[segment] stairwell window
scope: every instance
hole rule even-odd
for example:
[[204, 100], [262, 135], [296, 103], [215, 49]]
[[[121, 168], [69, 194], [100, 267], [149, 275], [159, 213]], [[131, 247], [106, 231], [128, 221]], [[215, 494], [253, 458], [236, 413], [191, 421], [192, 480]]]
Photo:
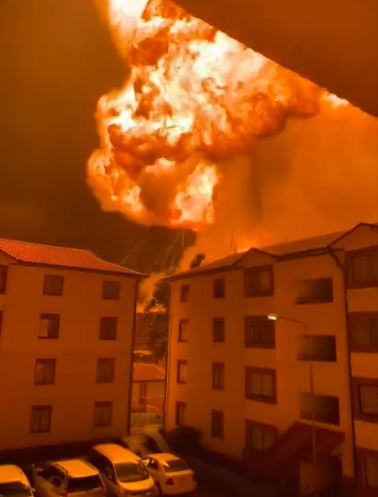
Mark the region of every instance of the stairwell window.
[[221, 299], [225, 297], [225, 282], [224, 278], [218, 278], [213, 281], [213, 297], [217, 299]]
[[328, 303], [333, 301], [333, 283], [332, 278], [320, 278], [318, 279], [309, 279], [303, 280], [298, 283], [298, 289], [297, 293], [296, 304]]
[[0, 265], [0, 294], [4, 294], [6, 292], [7, 274], [7, 266], [3, 265]]
[[119, 281], [104, 280], [102, 286], [102, 298], [106, 300], [119, 300], [120, 296], [120, 285]]
[[182, 284], [180, 288], [180, 302], [188, 302], [190, 293], [190, 285], [188, 284]]
[[375, 246], [347, 253], [346, 259], [347, 275], [348, 288], [354, 288], [373, 287], [378, 286], [378, 246]]
[[276, 444], [278, 432], [276, 427], [272, 425], [265, 424], [258, 422], [247, 420], [245, 429], [246, 437], [245, 448], [247, 453], [255, 451], [263, 451], [268, 450]]
[[175, 418], [176, 422], [176, 425], [181, 426], [185, 425], [186, 415], [186, 403], [181, 401], [177, 401], [176, 404], [176, 414]]
[[60, 316], [57, 314], [51, 314], [45, 313], [40, 315], [40, 320], [39, 333], [38, 337], [41, 339], [57, 339], [59, 336], [60, 320]]
[[46, 274], [45, 276], [44, 274], [43, 289], [43, 294], [45, 295], [58, 296], [62, 296], [63, 294], [64, 279], [63, 276], [57, 275]]
[[223, 343], [225, 340], [225, 321], [223, 317], [218, 317], [213, 319], [213, 342], [216, 343]]
[[225, 368], [224, 363], [214, 362], [212, 365], [212, 388], [215, 389], [222, 390], [224, 389], [225, 377]]
[[109, 427], [112, 425], [113, 407], [113, 402], [95, 402], [94, 409], [94, 427]]
[[224, 434], [224, 415], [223, 411], [217, 410], [212, 410], [211, 413], [211, 436], [215, 438], [223, 438]]
[[96, 377], [96, 383], [110, 383], [114, 382], [115, 370], [115, 358], [100, 358], [97, 360]]
[[245, 269], [244, 274], [245, 297], [255, 297], [272, 296], [274, 293], [273, 265], [265, 265]]
[[178, 341], [181, 342], [187, 342], [188, 340], [188, 332], [189, 320], [187, 319], [183, 319], [179, 321], [179, 326]]
[[55, 379], [56, 359], [37, 359], [35, 363], [34, 378], [34, 385], [51, 385], [55, 383]]
[[30, 429], [30, 433], [43, 433], [50, 432], [51, 427], [52, 411], [52, 405], [36, 405], [32, 407], [31, 414]]
[[116, 340], [117, 336], [117, 324], [118, 322], [117, 317], [107, 316], [103, 317], [101, 317], [100, 322], [100, 331], [99, 338], [102, 340]]
[[177, 382], [180, 383], [186, 383], [187, 381], [187, 361], [185, 360], [178, 360], [177, 363]]

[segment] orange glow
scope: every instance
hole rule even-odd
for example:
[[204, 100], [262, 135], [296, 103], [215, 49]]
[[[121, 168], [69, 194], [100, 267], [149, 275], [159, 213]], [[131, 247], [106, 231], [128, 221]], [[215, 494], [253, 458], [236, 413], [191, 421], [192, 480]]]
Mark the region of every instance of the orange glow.
[[[130, 66], [129, 74], [123, 86], [99, 99], [97, 110], [97, 120], [101, 140], [100, 149], [93, 153], [88, 164], [88, 181], [105, 210], [119, 210], [133, 220], [144, 223], [197, 229], [214, 221], [214, 191], [221, 178], [219, 159], [238, 153], [249, 153], [257, 139], [281, 132], [289, 116], [310, 116], [317, 113], [325, 92], [314, 84], [281, 67], [200, 20], [193, 17], [168, 0], [107, 0], [107, 12], [113, 37], [121, 54]], [[332, 103], [338, 98], [327, 94]]]

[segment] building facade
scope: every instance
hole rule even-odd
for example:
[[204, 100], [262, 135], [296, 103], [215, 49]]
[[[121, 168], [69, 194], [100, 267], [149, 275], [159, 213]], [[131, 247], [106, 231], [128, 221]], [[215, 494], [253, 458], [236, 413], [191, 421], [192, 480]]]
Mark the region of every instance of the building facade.
[[204, 445], [210, 450], [240, 461], [251, 471], [264, 475], [283, 478], [286, 485], [305, 494], [319, 488], [335, 486], [343, 479], [344, 483], [358, 481], [360, 495], [368, 494], [378, 487], [378, 354], [377, 341], [378, 281], [378, 225], [361, 224], [349, 231], [275, 246], [260, 250], [254, 249], [171, 277], [171, 305], [165, 428], [169, 430], [181, 425], [193, 426], [201, 431]]
[[0, 239], [0, 451], [6, 451], [123, 436], [128, 432], [131, 391], [133, 335], [138, 280], [143, 276], [124, 267], [103, 261], [89, 251], [32, 244]]

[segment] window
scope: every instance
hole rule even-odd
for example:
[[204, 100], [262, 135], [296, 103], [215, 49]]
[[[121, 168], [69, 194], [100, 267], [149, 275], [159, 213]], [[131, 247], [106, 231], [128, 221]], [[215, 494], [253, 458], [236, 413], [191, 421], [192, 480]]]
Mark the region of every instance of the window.
[[41, 314], [40, 317], [39, 338], [44, 339], [57, 339], [59, 336], [60, 320], [60, 316], [56, 314]]
[[359, 464], [359, 479], [362, 486], [375, 488], [378, 489], [378, 452], [372, 450], [366, 449], [357, 449], [357, 453]]
[[354, 377], [352, 380], [352, 387], [354, 406], [354, 417], [357, 419], [378, 423], [378, 380], [371, 378], [358, 378]]
[[108, 300], [119, 300], [120, 296], [120, 283], [117, 281], [113, 281], [105, 280], [103, 281], [102, 294], [102, 298]]
[[339, 425], [340, 422], [339, 413], [339, 401], [338, 397], [319, 395], [308, 393], [300, 393], [300, 416], [305, 419], [312, 419], [321, 422]]
[[350, 314], [349, 324], [350, 334], [350, 342], [351, 350], [361, 352], [378, 352], [378, 312], [373, 313]]
[[298, 356], [299, 360], [328, 361], [336, 361], [336, 337], [332, 335], [302, 335], [300, 338]]
[[270, 449], [276, 443], [278, 434], [277, 430], [278, 429], [274, 426], [248, 420], [246, 422], [246, 439], [245, 444], [246, 452], [258, 451], [262, 451]]
[[115, 371], [115, 358], [99, 358], [97, 361], [96, 379], [97, 383], [111, 383], [114, 381]]
[[220, 298], [220, 299], [225, 297], [225, 282], [224, 278], [218, 278], [213, 281], [213, 297], [216, 298]]
[[182, 284], [180, 288], [180, 302], [187, 302], [189, 299], [190, 289], [190, 285], [188, 284]]
[[212, 410], [211, 413], [211, 436], [214, 437], [219, 438], [223, 438], [224, 430], [224, 414], [222, 411], [216, 410]]
[[187, 381], [187, 361], [185, 360], [178, 360], [177, 365], [177, 382], [180, 383], [186, 383]]
[[276, 374], [275, 370], [263, 368], [246, 367], [246, 398], [271, 403], [276, 403], [277, 400], [276, 395]]
[[94, 408], [94, 427], [108, 427], [112, 425], [112, 416], [113, 406], [112, 402], [96, 402]]
[[269, 296], [273, 295], [274, 291], [273, 266], [269, 265], [270, 266], [262, 266], [250, 268], [246, 269], [244, 273], [245, 289], [245, 297], [252, 297]]
[[181, 319], [179, 323], [179, 329], [178, 340], [181, 342], [186, 342], [188, 339], [188, 327], [189, 321], [186, 319]]
[[377, 246], [348, 253], [346, 259], [348, 283], [349, 288], [357, 288], [378, 286], [378, 246]]
[[333, 302], [333, 282], [331, 278], [320, 278], [316, 279], [303, 280], [299, 282], [296, 303], [297, 304], [322, 303]]
[[51, 428], [52, 406], [50, 405], [37, 405], [32, 407], [31, 416], [31, 420], [30, 433], [40, 433], [49, 432]]
[[176, 403], [176, 425], [185, 425], [186, 409], [186, 403], [184, 402], [179, 401], [177, 402]]
[[215, 389], [224, 389], [224, 385], [225, 367], [223, 363], [220, 363], [216, 362], [212, 364], [212, 388]]
[[3, 265], [0, 265], [0, 294], [4, 294], [6, 292], [7, 274], [7, 266]]
[[225, 341], [225, 322], [224, 318], [223, 318], [218, 317], [213, 319], [213, 342], [220, 343]]
[[116, 340], [117, 336], [117, 318], [115, 317], [101, 317], [100, 324], [100, 339], [103, 340]]
[[64, 279], [62, 276], [45, 274], [47, 275], [44, 275], [43, 288], [43, 294], [46, 295], [60, 296], [63, 295], [63, 291]]
[[34, 376], [34, 385], [49, 385], [55, 383], [55, 377], [56, 359], [37, 359], [35, 363]]
[[275, 321], [268, 320], [265, 316], [247, 316], [245, 319], [245, 347], [262, 348], [275, 348]]
[[3, 314], [2, 310], [1, 312], [0, 310], [0, 335], [1, 337], [2, 330]]

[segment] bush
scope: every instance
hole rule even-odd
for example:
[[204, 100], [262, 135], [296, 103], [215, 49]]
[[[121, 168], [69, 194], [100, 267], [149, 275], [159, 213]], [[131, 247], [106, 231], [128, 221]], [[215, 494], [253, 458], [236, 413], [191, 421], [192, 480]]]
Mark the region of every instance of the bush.
[[201, 432], [195, 428], [191, 427], [181, 426], [183, 427], [178, 427], [171, 431], [166, 433], [165, 436], [167, 441], [174, 451], [182, 455], [187, 456], [191, 456], [196, 457], [200, 456], [202, 452], [201, 439]]

